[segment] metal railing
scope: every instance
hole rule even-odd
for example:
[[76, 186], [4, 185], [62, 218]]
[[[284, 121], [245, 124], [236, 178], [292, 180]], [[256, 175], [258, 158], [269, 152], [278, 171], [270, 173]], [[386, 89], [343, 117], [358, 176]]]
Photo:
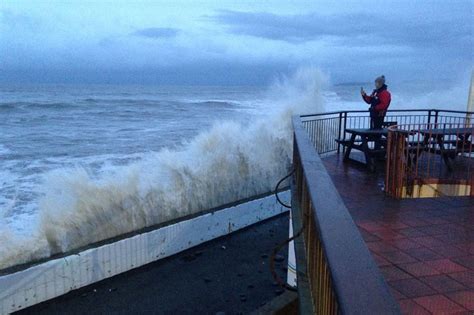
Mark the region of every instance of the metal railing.
[[[356, 110], [351, 111], [341, 111], [304, 115], [300, 116], [304, 127], [307, 131], [310, 139], [319, 154], [338, 152], [343, 148], [342, 143], [350, 138], [345, 129], [362, 128], [370, 128], [370, 117], [368, 111]], [[389, 110], [385, 119], [391, 125], [404, 125], [427, 124], [443, 123], [450, 124], [460, 124], [470, 119], [474, 112], [469, 112], [449, 110], [429, 109], [410, 109], [406, 110]]]
[[[294, 135], [293, 162], [295, 173], [292, 183], [292, 211], [294, 231], [302, 231], [302, 237], [295, 239], [298, 291], [300, 303], [300, 313], [331, 314], [399, 314], [400, 310], [372, 257], [353, 220], [335, 187], [319, 155], [334, 152], [338, 152], [344, 147], [342, 143], [349, 138], [346, 130], [350, 128], [368, 128], [370, 124], [369, 114], [365, 111], [342, 111], [293, 117]], [[417, 135], [405, 132], [411, 131], [412, 127], [404, 128], [395, 126], [419, 126], [418, 135], [422, 130], [421, 125], [432, 131], [426, 136], [432, 138], [435, 129], [452, 125], [464, 126], [469, 125], [473, 113], [467, 112], [430, 109], [432, 110], [393, 110], [388, 112], [385, 121], [392, 123], [393, 134], [402, 134], [401, 130], [406, 130], [400, 138], [391, 137], [389, 147], [401, 142], [407, 146], [389, 150], [389, 158], [392, 162], [405, 161], [402, 167], [406, 170], [405, 174], [422, 174], [422, 169], [414, 167], [416, 161], [401, 157]], [[440, 146], [427, 141], [423, 147], [416, 141], [415, 151], [422, 150], [426, 157], [433, 159]], [[464, 141], [461, 146], [455, 140], [454, 144], [456, 156], [470, 157], [473, 145]], [[391, 171], [403, 174], [399, 170], [401, 166], [394, 163], [389, 165]], [[392, 172], [388, 177], [395, 182], [404, 182], [405, 178], [396, 177]], [[446, 140], [453, 141], [462, 133], [452, 135]], [[429, 165], [421, 162], [421, 154], [417, 159], [419, 165]], [[436, 173], [431, 168], [429, 174]]]
[[[419, 124], [412, 124], [393, 126], [389, 128], [387, 148], [387, 156], [385, 190], [389, 195], [396, 198], [417, 197], [462, 196], [468, 196], [473, 195], [472, 185], [474, 178], [471, 170], [474, 166], [472, 136], [474, 132], [474, 126], [470, 122], [470, 118], [465, 116], [462, 118], [456, 118], [457, 123], [449, 123], [443, 122]], [[453, 121], [450, 117], [447, 121]]]
[[334, 137], [333, 131], [339, 130], [341, 124], [334, 124], [334, 119], [326, 125], [309, 124], [304, 122], [301, 117], [296, 116], [293, 120], [294, 132], [294, 141], [293, 160], [295, 171], [292, 183], [292, 213], [295, 231], [302, 231], [302, 241], [298, 237], [295, 241], [298, 289], [301, 314], [399, 314], [400, 310], [372, 257], [364, 241], [334, 185], [322, 162], [317, 150], [338, 150], [328, 144], [315, 145], [314, 128], [328, 128], [325, 137]]

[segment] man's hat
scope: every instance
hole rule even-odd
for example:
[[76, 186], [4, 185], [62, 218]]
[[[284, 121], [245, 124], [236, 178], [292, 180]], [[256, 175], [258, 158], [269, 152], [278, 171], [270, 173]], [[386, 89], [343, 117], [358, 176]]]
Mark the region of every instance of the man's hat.
[[385, 76], [383, 75], [380, 76], [375, 79], [376, 82], [379, 81], [383, 84], [385, 84]]

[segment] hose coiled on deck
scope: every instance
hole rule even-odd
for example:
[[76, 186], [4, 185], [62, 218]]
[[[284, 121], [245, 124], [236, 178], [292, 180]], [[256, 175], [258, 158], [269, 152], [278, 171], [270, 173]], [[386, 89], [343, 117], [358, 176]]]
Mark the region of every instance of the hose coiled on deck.
[[[290, 238], [279, 244], [274, 248], [272, 253], [270, 257], [270, 269], [272, 276], [274, 280], [277, 284], [285, 289], [292, 291], [297, 291], [296, 287], [291, 286], [279, 277], [275, 270], [275, 258], [279, 251], [284, 247], [301, 235], [304, 229], [304, 225], [299, 232], [295, 234]], [[296, 170], [294, 168], [290, 173], [281, 179], [277, 184], [275, 188], [275, 195], [277, 200], [282, 206], [286, 208], [291, 209], [291, 205], [285, 204], [279, 197], [278, 193], [279, 187], [283, 182], [294, 174]]]
[[278, 202], [284, 207], [291, 209], [291, 206], [286, 204], [280, 200], [279, 195], [278, 196], [279, 187], [284, 181], [290, 177], [295, 173], [295, 169], [293, 169], [290, 173], [281, 179], [277, 184], [275, 188], [275, 195]]

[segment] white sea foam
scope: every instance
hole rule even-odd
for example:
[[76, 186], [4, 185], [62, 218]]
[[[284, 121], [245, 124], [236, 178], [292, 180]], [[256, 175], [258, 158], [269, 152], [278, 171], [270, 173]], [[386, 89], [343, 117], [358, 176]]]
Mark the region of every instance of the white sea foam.
[[11, 200], [8, 205], [3, 205], [0, 209], [0, 269], [6, 267], [48, 256], [50, 253], [49, 247], [44, 237], [40, 237], [40, 234], [37, 232], [29, 236], [23, 235], [16, 230], [14, 231], [11, 226], [6, 224], [6, 214], [9, 213], [15, 204], [15, 200]]
[[196, 136], [193, 140], [177, 149], [168, 149], [148, 154], [139, 161], [123, 166], [107, 166], [97, 172], [83, 168], [58, 169], [47, 174], [39, 204], [39, 221], [37, 229], [30, 236], [20, 237], [11, 231], [5, 223], [0, 228], [0, 243], [9, 245], [0, 247], [0, 269], [5, 267], [73, 249], [135, 230], [263, 193], [271, 191], [277, 181], [287, 173], [291, 160], [292, 143], [291, 126], [291, 117], [293, 113], [318, 112], [323, 110], [321, 91], [325, 78], [317, 69], [299, 69], [292, 77], [282, 77], [269, 88], [267, 104], [262, 110], [266, 113], [244, 124], [228, 121], [215, 124], [211, 129]]

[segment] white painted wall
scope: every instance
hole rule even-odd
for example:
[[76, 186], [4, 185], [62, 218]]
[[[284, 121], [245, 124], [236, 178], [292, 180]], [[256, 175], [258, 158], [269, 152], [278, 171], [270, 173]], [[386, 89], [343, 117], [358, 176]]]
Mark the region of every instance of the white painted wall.
[[[288, 251], [287, 282], [290, 286], [296, 287], [297, 285], [296, 259], [294, 243], [294, 241], [290, 241], [288, 248]], [[291, 210], [290, 212], [289, 223], [289, 238], [292, 238], [294, 235], [292, 218], [291, 214]]]

